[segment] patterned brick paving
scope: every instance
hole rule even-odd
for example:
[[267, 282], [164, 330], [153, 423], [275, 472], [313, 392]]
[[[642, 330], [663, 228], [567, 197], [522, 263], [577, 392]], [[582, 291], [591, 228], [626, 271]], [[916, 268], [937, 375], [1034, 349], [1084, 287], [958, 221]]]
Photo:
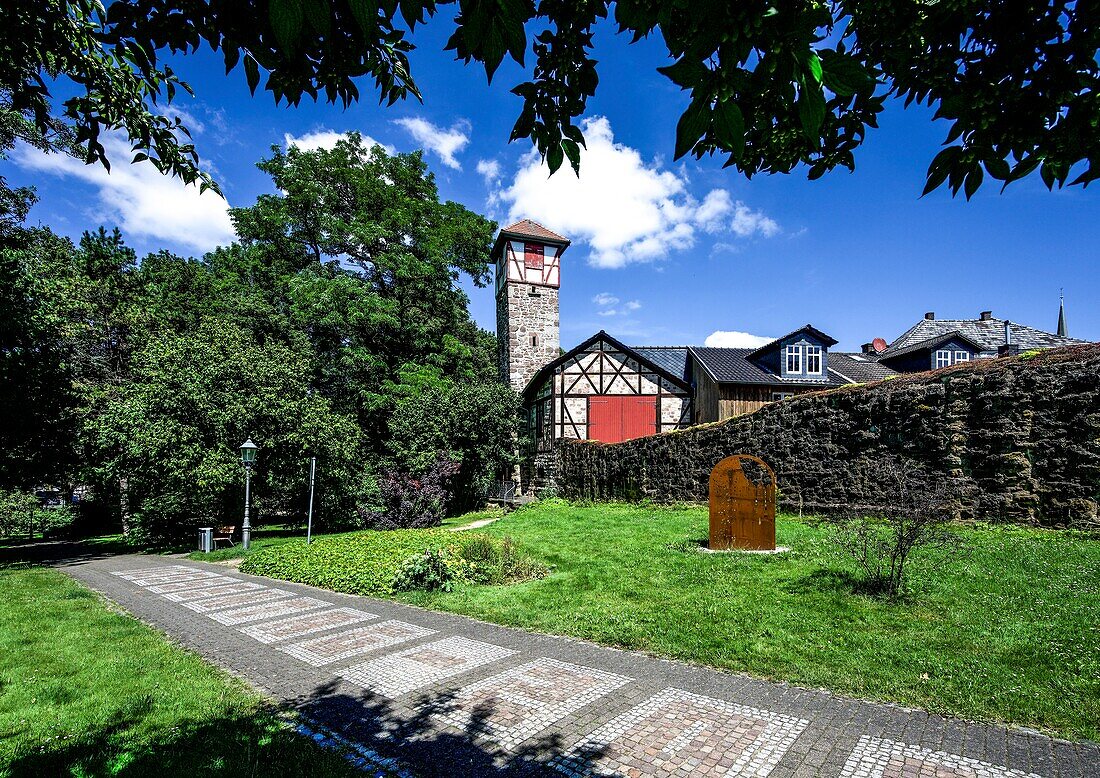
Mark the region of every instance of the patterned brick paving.
[[182, 603], [211, 597], [248, 592], [257, 592], [266, 588], [261, 585], [229, 579], [210, 579], [197, 585], [193, 583], [186, 589], [167, 592], [156, 591], [159, 587], [150, 587], [149, 591], [160, 594], [167, 600]]
[[339, 672], [340, 677], [378, 694], [393, 699], [410, 692], [423, 689], [483, 665], [499, 661], [515, 654], [514, 650], [479, 641], [453, 636], [358, 664]]
[[501, 748], [512, 749], [552, 724], [629, 682], [630, 678], [548, 658], [541, 658], [460, 689], [450, 710], [438, 718], [461, 731], [472, 729], [478, 734], [491, 737]]
[[268, 644], [299, 637], [378, 618], [376, 615], [350, 608], [339, 608], [296, 616], [276, 621], [253, 625], [241, 628], [242, 632], [263, 643]]
[[311, 737], [334, 739], [353, 750], [352, 762], [377, 776], [639, 776], [793, 778], [1100, 778], [1100, 745], [1071, 743], [1017, 730], [944, 718], [923, 712], [859, 701], [553, 637], [526, 633], [454, 616], [251, 577], [201, 564], [148, 563], [148, 558], [117, 557], [70, 563], [64, 569], [215, 662], [233, 670], [308, 717]]
[[408, 623], [390, 620], [357, 628], [336, 634], [281, 646], [277, 649], [315, 666], [321, 666], [390, 646], [434, 634], [434, 630], [427, 629]]
[[675, 689], [666, 689], [592, 733], [553, 764], [562, 772], [571, 776], [592, 775], [609, 776], [643, 774], [683, 774], [713, 776], [751, 775], [762, 778], [770, 773], [808, 723], [804, 720], [706, 697]]
[[185, 607], [198, 613], [207, 613], [220, 609], [249, 606], [293, 596], [291, 592], [285, 590], [272, 588], [265, 588], [260, 590], [229, 594], [213, 597], [207, 597], [181, 604]]
[[330, 603], [311, 597], [294, 597], [289, 599], [285, 598], [270, 602], [251, 605], [207, 614], [209, 618], [226, 625], [238, 625], [325, 607]]
[[1027, 773], [982, 761], [940, 751], [935, 751], [890, 740], [877, 739], [865, 736], [858, 743], [841, 772], [841, 778], [1041, 778], [1033, 773]]

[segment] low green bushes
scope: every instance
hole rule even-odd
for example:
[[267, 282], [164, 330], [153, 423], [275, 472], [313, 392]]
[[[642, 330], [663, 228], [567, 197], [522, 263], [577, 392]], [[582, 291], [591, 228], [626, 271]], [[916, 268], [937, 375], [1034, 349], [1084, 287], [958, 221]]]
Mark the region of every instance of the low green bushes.
[[254, 552], [240, 565], [243, 572], [302, 583], [341, 592], [364, 595], [386, 595], [396, 591], [420, 589], [443, 589], [450, 591], [456, 583], [499, 584], [546, 576], [548, 568], [525, 553], [508, 537], [502, 540], [479, 535], [460, 535], [443, 529], [366, 531], [319, 538], [308, 546], [303, 542], [292, 542]]

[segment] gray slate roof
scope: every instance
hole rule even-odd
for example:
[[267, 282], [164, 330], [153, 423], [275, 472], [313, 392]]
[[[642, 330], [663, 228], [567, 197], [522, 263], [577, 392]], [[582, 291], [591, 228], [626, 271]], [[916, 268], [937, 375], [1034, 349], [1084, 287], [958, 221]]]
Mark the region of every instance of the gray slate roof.
[[897, 374], [894, 370], [861, 353], [846, 353], [829, 351], [827, 359], [830, 372], [834, 372], [848, 378], [857, 383], [864, 383], [881, 380]]
[[640, 355], [674, 375], [680, 377], [689, 382], [691, 381], [688, 347], [684, 346], [636, 346], [631, 348]]
[[[887, 358], [922, 342], [932, 340], [954, 332], [980, 345], [984, 355], [995, 355], [998, 349], [1005, 341], [1004, 335], [1005, 319], [991, 318], [987, 320], [975, 319], [923, 319], [897, 338], [880, 354], [879, 358]], [[1013, 342], [1023, 350], [1052, 348], [1085, 343], [1081, 340], [1063, 337], [1031, 327], [1014, 322], [1010, 324]]]
[[895, 371], [863, 355], [829, 351], [828, 355], [829, 377], [819, 380], [786, 380], [779, 375], [764, 368], [748, 358], [757, 349], [743, 348], [668, 346], [639, 346], [631, 348], [640, 355], [675, 375], [682, 376], [688, 382], [692, 381], [690, 358], [692, 352], [704, 367], [719, 383], [758, 384], [777, 386], [818, 386], [822, 388], [881, 380], [889, 376], [896, 375]]

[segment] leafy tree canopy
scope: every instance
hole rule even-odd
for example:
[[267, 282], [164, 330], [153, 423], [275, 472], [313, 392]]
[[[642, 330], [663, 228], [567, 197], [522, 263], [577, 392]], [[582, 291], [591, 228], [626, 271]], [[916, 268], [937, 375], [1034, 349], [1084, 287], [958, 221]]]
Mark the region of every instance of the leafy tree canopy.
[[[148, 158], [162, 170], [210, 185], [179, 121], [157, 113], [152, 104], [186, 86], [158, 57], [160, 52], [194, 52], [205, 44], [222, 53], [227, 73], [240, 67], [252, 92], [262, 85], [277, 101], [297, 104], [304, 98], [348, 105], [361, 97], [358, 79], [368, 77], [383, 102], [421, 96], [410, 71], [411, 32], [456, 5], [448, 48], [465, 63], [480, 62], [490, 80], [505, 57], [531, 67], [531, 79], [513, 86], [523, 105], [510, 138], [532, 140], [554, 172], [567, 160], [578, 171], [584, 138], [576, 123], [599, 86], [593, 41], [595, 24], [608, 17], [633, 40], [659, 35], [674, 62], [660, 71], [690, 94], [690, 103], [677, 124], [675, 157], [718, 155], [747, 176], [804, 169], [814, 179], [839, 166], [854, 169], [856, 152], [890, 95], [933, 106], [951, 124], [945, 148], [929, 166], [926, 192], [943, 184], [970, 197], [987, 175], [1006, 184], [1038, 170], [1047, 187], [1088, 183], [1100, 175], [1100, 3], [1095, 0], [1026, 0], [1019, 2], [964, 0], [617, 0], [170, 0], [116, 0], [105, 9], [95, 0], [46, 0], [9, 9], [0, 33], [0, 107], [24, 116], [40, 138], [65, 126], [87, 160], [108, 163], [98, 137], [104, 129], [122, 129], [132, 141], [135, 160]], [[51, 105], [50, 79], [63, 75], [85, 91], [56, 108]]]
[[454, 203], [442, 203], [419, 154], [391, 156], [351, 135], [330, 150], [276, 152], [259, 166], [272, 175], [278, 192], [232, 213], [242, 240], [195, 261], [156, 251], [140, 261], [118, 232], [87, 232], [77, 245], [44, 229], [13, 228], [0, 235], [0, 405], [15, 412], [0, 427], [0, 489], [50, 481], [91, 484], [100, 505], [110, 504], [132, 537], [141, 540], [183, 536], [198, 525], [239, 515], [241, 475], [236, 446], [249, 435], [262, 446], [254, 486], [259, 518], [277, 515], [293, 521], [305, 512], [308, 458], [318, 456], [319, 527], [347, 526], [378, 505], [381, 474], [397, 470], [416, 479], [443, 458], [459, 464], [450, 502], [455, 509], [477, 503], [500, 468], [510, 463], [518, 421], [518, 397], [495, 376], [495, 339], [472, 322], [459, 278], [484, 282], [496, 225]]

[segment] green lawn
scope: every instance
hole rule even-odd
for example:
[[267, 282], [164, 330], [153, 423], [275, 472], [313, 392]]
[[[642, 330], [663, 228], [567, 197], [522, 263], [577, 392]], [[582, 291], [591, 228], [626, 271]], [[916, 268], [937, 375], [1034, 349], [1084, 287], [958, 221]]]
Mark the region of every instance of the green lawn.
[[60, 573], [42, 567], [0, 568], [0, 753], [0, 776], [157, 776], [182, 775], [347, 776], [358, 775], [343, 758], [294, 733], [253, 691], [128, 616], [111, 609], [101, 598]]
[[938, 575], [926, 574], [927, 557], [914, 560], [913, 593], [908, 602], [891, 604], [853, 593], [849, 575], [855, 570], [832, 550], [827, 528], [782, 517], [778, 523], [778, 542], [794, 550], [778, 557], [700, 553], [696, 548], [708, 529], [706, 509], [663, 509], [615, 504], [580, 506], [550, 500], [524, 508], [479, 531], [494, 535], [511, 535], [556, 569], [550, 577], [509, 587], [468, 586], [451, 593], [401, 595], [409, 602], [538, 631], [568, 635], [776, 679], [985, 720], [1010, 721], [1074, 738], [1100, 739], [1100, 541], [1076, 533], [985, 527], [960, 529], [972, 550], [966, 558], [952, 560]]

